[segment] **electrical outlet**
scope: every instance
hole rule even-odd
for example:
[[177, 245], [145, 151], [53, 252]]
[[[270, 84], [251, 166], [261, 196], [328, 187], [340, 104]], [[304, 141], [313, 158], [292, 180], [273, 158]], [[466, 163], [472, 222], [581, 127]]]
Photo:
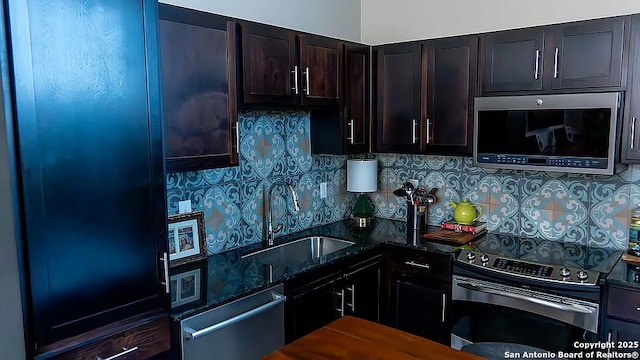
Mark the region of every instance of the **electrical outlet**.
[[192, 207], [191, 200], [185, 200], [183, 201], [179, 201], [178, 206], [178, 211], [180, 214], [187, 213], [192, 211]]
[[321, 182], [320, 185], [320, 198], [323, 199], [327, 197], [327, 183], [325, 182]]

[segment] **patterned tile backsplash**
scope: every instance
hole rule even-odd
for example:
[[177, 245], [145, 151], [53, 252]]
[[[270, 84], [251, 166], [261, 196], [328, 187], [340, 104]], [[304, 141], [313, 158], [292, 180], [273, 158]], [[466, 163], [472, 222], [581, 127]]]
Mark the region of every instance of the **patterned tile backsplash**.
[[627, 228], [631, 209], [640, 205], [640, 165], [633, 165], [612, 176], [490, 169], [473, 166], [471, 158], [396, 154], [374, 154], [379, 160], [379, 192], [372, 194], [377, 216], [405, 220], [407, 210], [405, 201], [391, 193], [408, 179], [417, 179], [423, 188], [437, 187], [439, 201], [428, 209], [428, 223], [435, 225], [451, 218], [452, 208], [449, 201], [457, 202], [466, 199], [483, 207], [484, 212], [480, 220], [487, 222], [489, 231], [513, 234], [524, 237], [537, 237], [546, 239], [621, 250], [627, 247]]
[[[379, 161], [378, 192], [369, 194], [378, 217], [402, 220], [406, 218], [407, 208], [404, 200], [392, 194], [407, 179], [417, 179], [423, 188], [437, 187], [439, 202], [429, 207], [428, 222], [436, 226], [452, 216], [450, 201], [458, 202], [465, 198], [483, 207], [482, 221], [486, 221], [490, 231], [624, 250], [627, 245], [627, 228], [631, 209], [640, 205], [640, 165], [634, 165], [612, 176], [487, 169], [473, 166], [471, 158], [396, 154], [373, 154]], [[239, 166], [235, 167], [180, 173], [168, 173], [167, 179], [168, 213], [177, 214], [179, 201], [191, 199], [194, 211], [204, 210], [209, 254], [262, 241], [263, 202], [265, 190], [282, 179], [292, 184], [298, 193], [301, 210], [295, 213], [289, 193], [282, 185], [274, 187], [273, 204], [274, 218], [285, 225], [280, 235], [347, 218], [355, 201], [355, 195], [346, 192], [346, 156], [312, 155], [310, 144], [310, 118], [307, 112], [252, 111], [239, 114], [240, 142]], [[327, 182], [328, 196], [322, 200], [319, 195], [319, 182]]]
[[[276, 112], [255, 111], [241, 113], [238, 118], [240, 133], [239, 166], [235, 167], [167, 174], [168, 214], [178, 213], [178, 201], [191, 199], [193, 211], [204, 211], [208, 253], [212, 254], [261, 241], [262, 237], [263, 205], [265, 190], [276, 182], [285, 181], [293, 185], [299, 197], [300, 211], [295, 212], [289, 192], [281, 184], [275, 187], [272, 195], [274, 220], [284, 225], [281, 235], [343, 219], [351, 213], [349, 203], [354, 204], [355, 198], [346, 192], [346, 156], [312, 155], [310, 144], [310, 118], [307, 112]], [[319, 182], [327, 182], [327, 197], [322, 200], [319, 195]]]

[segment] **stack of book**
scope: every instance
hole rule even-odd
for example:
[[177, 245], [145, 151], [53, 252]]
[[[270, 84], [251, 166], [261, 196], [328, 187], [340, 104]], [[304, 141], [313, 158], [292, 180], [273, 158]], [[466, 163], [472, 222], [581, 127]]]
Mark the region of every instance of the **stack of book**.
[[452, 221], [445, 221], [440, 225], [444, 229], [453, 230], [459, 232], [465, 232], [475, 234], [481, 232], [487, 228], [487, 222], [476, 221], [471, 224], [460, 224], [456, 222]]

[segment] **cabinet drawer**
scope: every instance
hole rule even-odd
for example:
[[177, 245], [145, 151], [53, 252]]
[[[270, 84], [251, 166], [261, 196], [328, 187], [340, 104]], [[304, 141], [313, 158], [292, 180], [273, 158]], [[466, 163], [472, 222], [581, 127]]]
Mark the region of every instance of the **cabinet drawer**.
[[447, 255], [418, 251], [407, 251], [405, 250], [392, 255], [390, 263], [393, 268], [407, 274], [414, 274], [419, 276], [447, 282], [451, 282], [451, 268], [452, 266], [451, 257]]
[[608, 308], [607, 312], [608, 316], [631, 321], [640, 322], [640, 291], [637, 291], [610, 287], [607, 302]]
[[120, 354], [117, 360], [132, 360], [145, 359], [163, 352], [170, 349], [170, 337], [169, 318], [165, 317], [113, 335], [107, 338], [96, 341], [84, 346], [66, 352], [55, 357], [53, 359], [67, 360], [80, 360], [85, 359], [89, 360], [104, 359]]

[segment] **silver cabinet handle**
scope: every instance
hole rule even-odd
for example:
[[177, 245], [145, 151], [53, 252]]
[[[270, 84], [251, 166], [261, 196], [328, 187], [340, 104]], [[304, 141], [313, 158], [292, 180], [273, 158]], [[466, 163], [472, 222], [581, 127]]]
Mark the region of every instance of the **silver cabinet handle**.
[[306, 83], [306, 89], [304, 89], [305, 92], [308, 97], [310, 94], [310, 72], [309, 67], [305, 67], [305, 71], [302, 73], [305, 75]]
[[411, 266], [417, 267], [425, 269], [430, 269], [430, 265], [429, 264], [425, 264], [417, 263], [413, 261], [405, 261], [405, 264]]
[[534, 78], [536, 81], [539, 77], [539, 66], [540, 54], [540, 50], [538, 49], [536, 49], [535, 56], [535, 65]]
[[167, 294], [170, 293], [169, 269], [169, 261], [167, 252], [164, 252], [162, 257], [159, 258], [160, 261], [163, 262], [164, 282], [160, 282], [161, 284], [165, 286], [165, 291]]
[[96, 357], [96, 360], [111, 360], [116, 359], [122, 356], [124, 356], [128, 354], [138, 350], [138, 347], [132, 347], [134, 348], [126, 349], [128, 348], [123, 348], [123, 351], [119, 353], [107, 358], [103, 358], [99, 356]]
[[640, 306], [639, 304], [636, 308], [636, 311], [640, 311]]
[[415, 144], [416, 144], [417, 140], [417, 135], [416, 137], [417, 132], [416, 129], [417, 123], [415, 119], [412, 119], [412, 143]]
[[186, 326], [182, 326], [185, 332], [185, 339], [189, 340], [193, 339], [193, 340], [224, 328], [262, 313], [285, 302], [287, 298], [283, 295], [274, 293], [273, 295], [275, 299], [272, 301], [236, 316], [200, 330], [195, 330]]
[[446, 304], [446, 295], [444, 292], [442, 295], [442, 311], [441, 322], [444, 323], [445, 323]]
[[236, 122], [236, 151], [239, 155], [240, 149], [239, 151], [240, 141], [240, 135], [239, 124], [240, 123]]
[[340, 317], [343, 317], [344, 315], [345, 302], [344, 297], [345, 297], [344, 293], [344, 289], [343, 288], [340, 292], [336, 291], [335, 294], [336, 296], [340, 296], [340, 308], [335, 307], [337, 308], [335, 309], [340, 315]]
[[351, 299], [350, 303], [347, 303], [347, 306], [350, 306], [352, 312], [355, 312], [355, 284], [352, 285], [346, 288], [346, 290], [350, 291], [351, 295]]
[[293, 73], [294, 83], [294, 85], [292, 89], [295, 93], [297, 95], [299, 94], [298, 81], [298, 65], [294, 66], [294, 70], [290, 71]]
[[426, 122], [426, 143], [429, 144], [430, 142], [430, 121], [427, 117]]
[[347, 139], [349, 140], [351, 144], [354, 144], [354, 121], [355, 120], [351, 119], [348, 124], [348, 125], [350, 128], [350, 135]]
[[631, 130], [631, 136], [630, 145], [630, 149], [634, 149], [635, 136], [635, 132], [636, 116], [632, 117]]
[[557, 47], [555, 48], [554, 67], [554, 79], [557, 79], [558, 77], [558, 68], [559, 52], [559, 48]]

